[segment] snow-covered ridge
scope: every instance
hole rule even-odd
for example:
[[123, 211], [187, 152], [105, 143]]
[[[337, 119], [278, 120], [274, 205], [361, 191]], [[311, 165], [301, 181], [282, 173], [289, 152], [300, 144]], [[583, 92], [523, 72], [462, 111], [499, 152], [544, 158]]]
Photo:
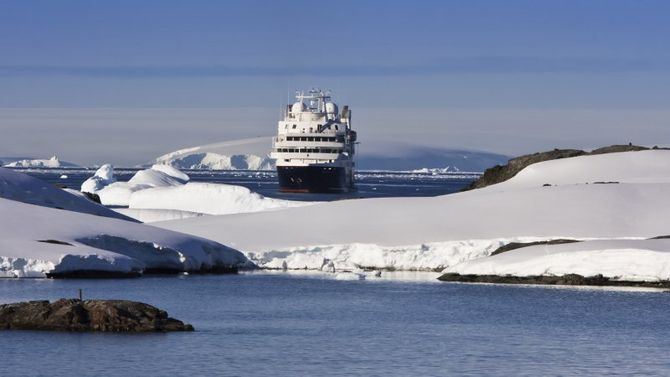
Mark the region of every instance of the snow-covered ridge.
[[[268, 267], [307, 268], [318, 269], [327, 260], [346, 269], [356, 265], [377, 268], [418, 269], [435, 269], [452, 266], [456, 263], [487, 255], [503, 242], [524, 242], [559, 238], [586, 239], [643, 239], [668, 233], [667, 225], [670, 221], [670, 185], [667, 172], [670, 165], [670, 151], [655, 150], [651, 151], [621, 153], [565, 159], [534, 165], [510, 181], [476, 190], [431, 198], [388, 198], [339, 201], [277, 211], [239, 215], [202, 217], [161, 223], [156, 225], [217, 240], [243, 251], [260, 264]], [[217, 231], [222, 227], [231, 231], [223, 234]], [[593, 184], [597, 182], [619, 182], [607, 184]], [[453, 249], [454, 258], [447, 257]]]
[[72, 163], [66, 162], [59, 160], [57, 156], [54, 156], [49, 159], [24, 159], [7, 163], [5, 167], [35, 168], [48, 168], [71, 167], [77, 167], [78, 165]]

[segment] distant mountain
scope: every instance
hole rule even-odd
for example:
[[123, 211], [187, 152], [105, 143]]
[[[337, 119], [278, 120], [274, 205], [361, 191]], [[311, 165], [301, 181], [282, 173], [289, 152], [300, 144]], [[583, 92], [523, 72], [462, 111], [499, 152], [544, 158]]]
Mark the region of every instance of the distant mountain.
[[[356, 156], [357, 168], [361, 170], [411, 170], [439, 168], [443, 171], [460, 171], [481, 172], [492, 166], [505, 163], [509, 160], [509, 156], [485, 152], [412, 146], [404, 145], [400, 146], [394, 145], [391, 149], [393, 154], [364, 151]], [[216, 143], [183, 149], [168, 153], [157, 158], [146, 165], [159, 164], [167, 164], [179, 169], [230, 170], [274, 170], [274, 161], [268, 157], [272, 143], [272, 137], [259, 137]]]
[[362, 154], [358, 156], [356, 164], [358, 169], [363, 170], [412, 170], [438, 168], [450, 171], [458, 171], [481, 172], [493, 166], [506, 163], [510, 158], [507, 156], [487, 152], [421, 147], [410, 147], [399, 154], [390, 156], [371, 154]]

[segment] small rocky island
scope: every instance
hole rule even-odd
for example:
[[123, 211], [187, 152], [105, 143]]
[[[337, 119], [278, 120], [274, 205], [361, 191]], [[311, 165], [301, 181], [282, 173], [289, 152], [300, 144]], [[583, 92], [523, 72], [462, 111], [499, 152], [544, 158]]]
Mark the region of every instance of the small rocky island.
[[194, 331], [193, 327], [176, 319], [170, 318], [166, 312], [155, 307], [144, 303], [124, 300], [93, 300], [61, 299], [53, 302], [45, 301], [33, 301], [0, 305], [0, 330], [32, 330], [67, 331], [138, 332]]

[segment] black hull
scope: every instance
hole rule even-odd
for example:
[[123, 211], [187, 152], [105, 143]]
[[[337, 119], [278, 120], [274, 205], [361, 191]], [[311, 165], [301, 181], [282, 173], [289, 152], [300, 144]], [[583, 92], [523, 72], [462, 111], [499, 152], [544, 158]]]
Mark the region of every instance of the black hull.
[[340, 167], [330, 167], [308, 166], [297, 167], [287, 166], [279, 166], [277, 169], [279, 185], [279, 190], [282, 192], [324, 193], [344, 193], [353, 190], [353, 174], [350, 170]]

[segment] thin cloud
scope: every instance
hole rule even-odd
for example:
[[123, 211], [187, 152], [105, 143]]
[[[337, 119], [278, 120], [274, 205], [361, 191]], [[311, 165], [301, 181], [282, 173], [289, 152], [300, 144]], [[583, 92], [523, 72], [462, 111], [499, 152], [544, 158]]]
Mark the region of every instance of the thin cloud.
[[562, 73], [582, 74], [660, 72], [670, 71], [670, 60], [594, 59], [507, 58], [494, 57], [448, 59], [428, 64], [404, 65], [391, 65], [292, 66], [267, 67], [214, 65], [136, 66], [67, 66], [45, 65], [8, 65], [0, 66], [0, 76], [9, 77], [32, 76], [65, 76], [111, 78], [187, 78], [210, 77], [288, 77], [309, 76], [332, 77], [390, 77], [438, 75], [447, 74], [517, 74]]

